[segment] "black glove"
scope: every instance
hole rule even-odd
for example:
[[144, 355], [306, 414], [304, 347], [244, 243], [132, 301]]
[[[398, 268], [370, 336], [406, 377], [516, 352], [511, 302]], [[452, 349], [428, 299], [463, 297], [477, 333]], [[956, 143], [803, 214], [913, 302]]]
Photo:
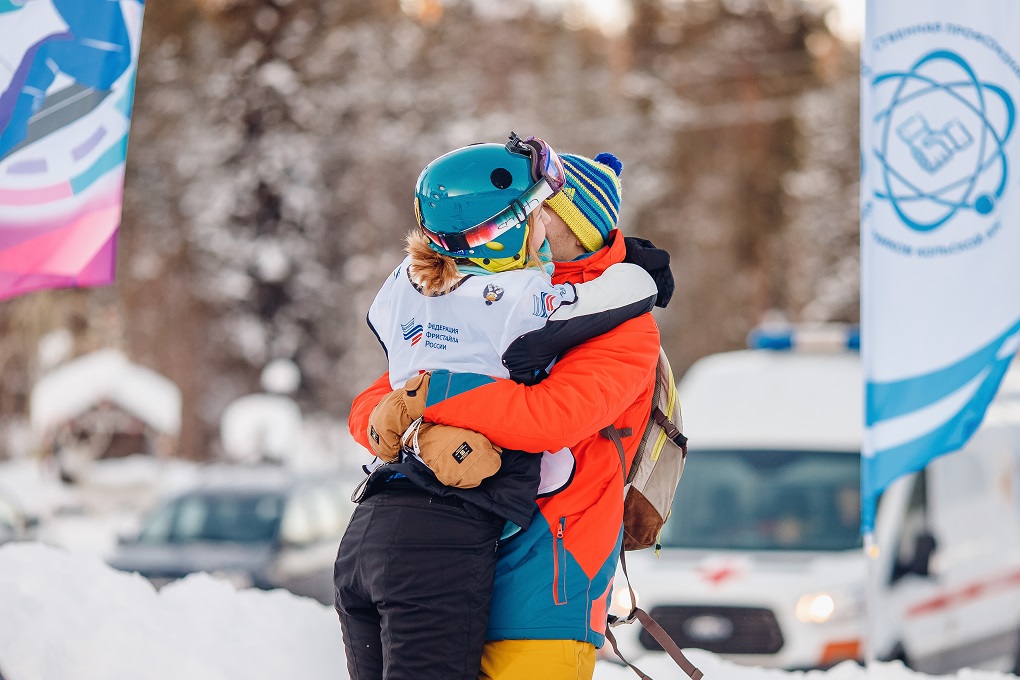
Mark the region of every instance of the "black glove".
[[626, 255], [624, 261], [639, 266], [647, 271], [656, 284], [658, 292], [655, 305], [659, 307], [665, 308], [671, 299], [675, 286], [673, 277], [669, 267], [670, 257], [669, 252], [656, 248], [649, 240], [633, 237], [625, 237]]

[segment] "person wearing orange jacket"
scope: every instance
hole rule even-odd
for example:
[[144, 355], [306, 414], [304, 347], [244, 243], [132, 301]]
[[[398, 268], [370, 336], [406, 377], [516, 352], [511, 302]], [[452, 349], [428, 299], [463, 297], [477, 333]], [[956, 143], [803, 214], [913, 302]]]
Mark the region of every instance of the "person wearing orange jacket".
[[[424, 416], [429, 421], [478, 431], [500, 447], [530, 451], [555, 450], [545, 471], [531, 526], [500, 544], [481, 679], [510, 680], [529, 678], [591, 678], [594, 669], [596, 649], [604, 645], [608, 603], [622, 539], [623, 475], [615, 445], [598, 431], [611, 424], [623, 433], [628, 464], [632, 460], [650, 411], [660, 334], [651, 314], [645, 313], [565, 353], [539, 384], [527, 386], [502, 378], [433, 372]], [[618, 166], [563, 153], [567, 174], [566, 189], [546, 203], [556, 213], [546, 230], [555, 265], [553, 283], [579, 283], [597, 278], [612, 264], [628, 260], [647, 267], [660, 287], [657, 304], [664, 307], [673, 291], [667, 254], [638, 239], [624, 239], [616, 227], [620, 191]], [[368, 447], [367, 432], [372, 409], [392, 390], [387, 373], [354, 400], [348, 424], [355, 439]]]

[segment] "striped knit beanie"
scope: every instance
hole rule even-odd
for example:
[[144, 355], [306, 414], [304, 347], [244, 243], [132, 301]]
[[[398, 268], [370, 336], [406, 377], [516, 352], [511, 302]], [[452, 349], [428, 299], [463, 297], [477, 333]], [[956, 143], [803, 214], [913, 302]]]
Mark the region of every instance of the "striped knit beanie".
[[623, 167], [622, 162], [611, 153], [601, 153], [592, 159], [570, 154], [560, 154], [566, 170], [566, 182], [564, 188], [546, 202], [564, 221], [588, 252], [593, 252], [603, 247], [607, 236], [616, 226], [619, 212], [621, 187], [619, 177]]

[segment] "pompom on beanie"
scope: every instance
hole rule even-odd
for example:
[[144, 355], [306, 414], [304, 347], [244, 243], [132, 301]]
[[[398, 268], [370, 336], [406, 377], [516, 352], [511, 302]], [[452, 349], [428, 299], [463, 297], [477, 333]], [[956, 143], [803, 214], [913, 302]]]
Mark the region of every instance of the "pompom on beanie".
[[593, 159], [571, 154], [560, 154], [566, 171], [566, 182], [562, 190], [546, 201], [547, 205], [561, 217], [588, 252], [593, 252], [603, 247], [610, 231], [616, 227], [619, 214], [621, 187], [619, 178], [624, 164], [611, 153], [600, 153]]

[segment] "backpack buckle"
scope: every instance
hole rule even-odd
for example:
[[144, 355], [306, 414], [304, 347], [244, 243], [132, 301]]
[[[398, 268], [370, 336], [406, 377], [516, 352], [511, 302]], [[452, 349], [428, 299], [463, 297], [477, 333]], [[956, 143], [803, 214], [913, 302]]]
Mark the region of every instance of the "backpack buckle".
[[621, 625], [627, 625], [632, 623], [637, 620], [637, 607], [634, 607], [626, 617], [621, 617], [611, 614], [607, 616], [609, 628], [614, 628]]

